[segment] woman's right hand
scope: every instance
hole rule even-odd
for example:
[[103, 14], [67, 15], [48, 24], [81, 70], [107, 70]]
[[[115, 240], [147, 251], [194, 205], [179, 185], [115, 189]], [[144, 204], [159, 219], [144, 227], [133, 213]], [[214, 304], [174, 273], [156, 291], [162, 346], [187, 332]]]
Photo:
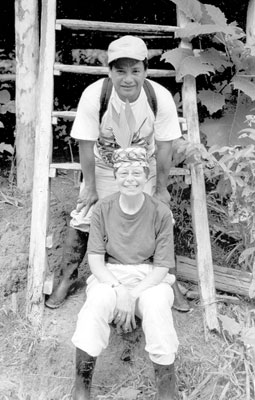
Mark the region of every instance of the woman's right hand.
[[84, 212], [84, 216], [86, 215], [91, 206], [97, 202], [98, 200], [98, 195], [96, 189], [97, 188], [94, 188], [84, 187], [81, 191], [78, 198], [77, 203], [76, 210], [78, 213], [81, 209], [85, 208]]
[[124, 333], [129, 332], [136, 328], [135, 315], [135, 301], [128, 290], [124, 285], [120, 285], [115, 288], [117, 298], [116, 301], [116, 305], [114, 313], [114, 318], [113, 320], [117, 327], [118, 333], [122, 329]]

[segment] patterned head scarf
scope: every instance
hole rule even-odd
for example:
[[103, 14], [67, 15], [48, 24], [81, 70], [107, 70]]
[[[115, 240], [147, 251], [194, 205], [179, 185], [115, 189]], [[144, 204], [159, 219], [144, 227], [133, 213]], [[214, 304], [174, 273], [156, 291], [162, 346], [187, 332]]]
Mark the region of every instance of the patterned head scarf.
[[149, 168], [149, 163], [147, 153], [145, 149], [141, 147], [130, 147], [126, 148], [122, 148], [118, 149], [113, 152], [112, 160], [114, 168], [114, 169], [118, 169], [120, 167], [136, 166], [140, 166]]

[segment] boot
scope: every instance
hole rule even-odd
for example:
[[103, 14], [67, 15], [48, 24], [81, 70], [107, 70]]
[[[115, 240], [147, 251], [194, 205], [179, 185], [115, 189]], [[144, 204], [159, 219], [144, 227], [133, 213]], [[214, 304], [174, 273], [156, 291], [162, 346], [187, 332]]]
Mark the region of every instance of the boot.
[[155, 374], [156, 385], [158, 393], [158, 395], [157, 400], [174, 400], [175, 394], [175, 385], [176, 381], [174, 368], [174, 364], [168, 365], [162, 365], [154, 363], [153, 363]]
[[96, 357], [92, 357], [87, 353], [77, 348], [76, 349], [76, 368], [75, 383], [73, 396], [73, 400], [89, 400], [90, 396], [91, 387], [92, 379], [96, 361]]
[[[174, 294], [174, 299], [173, 308], [177, 310], [177, 311], [186, 312], [190, 311], [190, 307], [188, 302], [184, 297], [182, 293], [179, 288], [177, 280], [176, 280], [172, 287]], [[176, 267], [174, 268], [169, 269], [169, 273], [175, 275], [176, 277], [177, 265], [177, 259], [175, 255], [175, 263]]]
[[78, 275], [78, 268], [81, 263], [83, 259], [87, 249], [88, 233], [77, 230], [69, 227], [66, 240], [64, 246], [63, 254], [61, 262], [61, 278], [59, 283], [45, 303], [46, 306], [53, 309], [60, 307], [64, 302], [68, 294], [70, 287], [74, 284], [77, 279]]

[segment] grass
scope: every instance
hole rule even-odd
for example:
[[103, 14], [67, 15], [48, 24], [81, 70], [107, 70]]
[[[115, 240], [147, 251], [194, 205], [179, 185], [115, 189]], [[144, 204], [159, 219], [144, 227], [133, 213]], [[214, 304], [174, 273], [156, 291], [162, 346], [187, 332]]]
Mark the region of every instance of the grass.
[[[194, 308], [191, 313], [185, 314], [174, 312], [174, 319], [180, 342], [176, 363], [176, 370], [178, 390], [175, 400], [253, 400], [255, 396], [255, 338], [251, 334], [250, 345], [244, 344], [241, 333], [234, 335], [224, 327], [221, 333], [210, 333], [206, 342], [203, 327], [202, 311], [200, 305], [194, 303]], [[11, 307], [3, 306], [0, 310], [0, 355], [1, 373], [0, 380], [0, 400], [70, 400], [74, 378], [74, 370], [73, 349], [55, 337], [41, 337], [25, 320], [18, 308], [15, 314]], [[156, 391], [154, 381], [149, 371], [148, 361], [142, 357], [136, 357], [128, 367], [128, 374], [121, 382], [108, 380], [107, 377], [110, 372], [110, 365], [105, 372], [105, 382], [93, 381], [93, 388], [96, 394], [93, 400], [154, 400]], [[240, 305], [219, 305], [219, 312], [239, 324], [245, 330], [255, 327], [255, 313], [245, 302]]]

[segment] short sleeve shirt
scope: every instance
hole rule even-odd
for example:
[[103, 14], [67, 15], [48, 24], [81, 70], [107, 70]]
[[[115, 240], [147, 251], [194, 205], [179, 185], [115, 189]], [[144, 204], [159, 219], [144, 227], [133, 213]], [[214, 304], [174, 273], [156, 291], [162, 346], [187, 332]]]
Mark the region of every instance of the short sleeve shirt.
[[[76, 117], [73, 124], [71, 132], [71, 137], [78, 140], [87, 140], [96, 142], [95, 151], [96, 160], [100, 160], [107, 164], [111, 164], [111, 157], [112, 153], [118, 146], [115, 140], [112, 121], [112, 105], [118, 114], [125, 105], [125, 104], [119, 97], [113, 86], [107, 109], [100, 124], [99, 120], [100, 98], [104, 79], [99, 79], [84, 90], [79, 102]], [[161, 85], [155, 82], [150, 80], [156, 94], [158, 109], [156, 118], [148, 102], [146, 93], [143, 88], [138, 98], [135, 102], [130, 103], [131, 108], [135, 121], [132, 144], [145, 147], [149, 157], [153, 155], [155, 151], [155, 140], [160, 141], [170, 141], [181, 137], [181, 132], [176, 107], [171, 93]]]
[[157, 267], [174, 268], [174, 253], [173, 232], [172, 215], [170, 209], [164, 204], [158, 200], [146, 194], [143, 205], [139, 211], [132, 215], [127, 214], [122, 211], [119, 205], [119, 192], [104, 198], [97, 203], [93, 211], [88, 244], [88, 254], [98, 254], [105, 255], [106, 261], [126, 265], [150, 263]]

